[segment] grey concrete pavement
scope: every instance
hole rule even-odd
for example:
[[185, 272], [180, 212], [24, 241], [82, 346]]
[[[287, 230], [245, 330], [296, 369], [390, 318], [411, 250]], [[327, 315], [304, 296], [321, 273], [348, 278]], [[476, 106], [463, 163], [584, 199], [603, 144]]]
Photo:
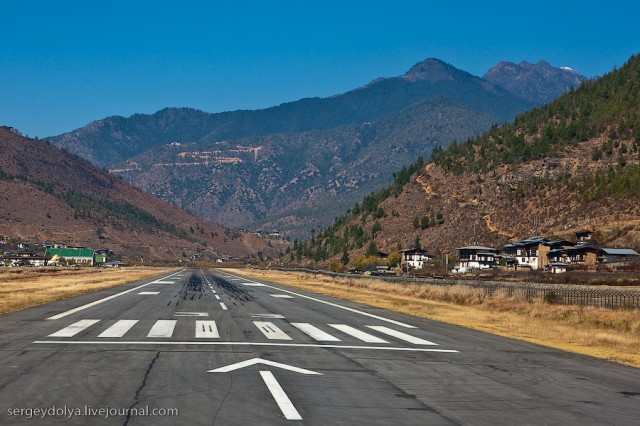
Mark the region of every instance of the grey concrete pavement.
[[[39, 424], [115, 424], [266, 425], [303, 424], [317, 425], [564, 424], [599, 424], [636, 425], [640, 420], [640, 370], [453, 326], [231, 275], [222, 270], [188, 269], [181, 272], [38, 307], [0, 317], [0, 424], [34, 424], [35, 409], [58, 410], [59, 416], [46, 414]], [[244, 361], [251, 364], [226, 371], [215, 371]]]

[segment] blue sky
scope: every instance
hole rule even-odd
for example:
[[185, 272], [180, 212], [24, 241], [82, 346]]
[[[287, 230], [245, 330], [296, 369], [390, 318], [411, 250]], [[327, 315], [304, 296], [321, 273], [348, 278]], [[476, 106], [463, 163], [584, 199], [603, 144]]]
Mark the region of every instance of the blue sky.
[[556, 66], [569, 66], [592, 78], [619, 66], [640, 49], [637, 19], [640, 7], [636, 2], [546, 1], [528, 2], [356, 1], [179, 1], [57, 1], [1, 0], [2, 22], [0, 29], [0, 124], [13, 126], [32, 137], [53, 136], [107, 116], [152, 113], [165, 107], [192, 107], [210, 112], [262, 108], [306, 97], [335, 95], [365, 84], [375, 78], [400, 75], [421, 60], [434, 56], [478, 76], [501, 60], [538, 62], [541, 58]]

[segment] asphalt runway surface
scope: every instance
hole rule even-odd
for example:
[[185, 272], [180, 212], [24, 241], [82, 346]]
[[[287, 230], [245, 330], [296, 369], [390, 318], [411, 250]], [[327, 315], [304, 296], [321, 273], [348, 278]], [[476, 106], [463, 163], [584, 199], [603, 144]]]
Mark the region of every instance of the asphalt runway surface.
[[178, 272], [34, 308], [0, 317], [0, 424], [245, 425], [447, 425], [452, 424], [485, 425], [640, 425], [640, 370], [600, 360], [289, 288], [264, 281], [243, 278], [221, 270], [187, 269]]

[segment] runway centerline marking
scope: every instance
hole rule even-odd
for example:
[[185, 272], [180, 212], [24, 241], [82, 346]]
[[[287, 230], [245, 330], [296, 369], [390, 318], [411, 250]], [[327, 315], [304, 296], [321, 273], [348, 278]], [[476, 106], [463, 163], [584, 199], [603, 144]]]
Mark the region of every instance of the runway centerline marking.
[[262, 285], [275, 290], [291, 294], [292, 295], [308, 299], [331, 306], [361, 315], [398, 325], [407, 328], [416, 328], [418, 327], [398, 321], [383, 317], [373, 314], [365, 312], [335, 303], [316, 298], [292, 291], [265, 284]]
[[205, 317], [209, 316], [208, 312], [176, 312], [175, 311], [174, 316], [183, 317], [181, 316], [201, 317]]
[[[115, 298], [128, 293], [136, 291], [149, 285], [154, 284], [154, 282], [150, 282], [136, 287], [95, 301], [78, 307], [61, 313], [47, 318], [47, 320], [56, 320], [72, 314], [86, 309], [99, 304]], [[163, 278], [168, 278], [179, 273], [179, 271]]]
[[222, 309], [224, 310], [228, 310], [228, 307], [224, 304], [226, 303], [220, 302], [219, 302]]

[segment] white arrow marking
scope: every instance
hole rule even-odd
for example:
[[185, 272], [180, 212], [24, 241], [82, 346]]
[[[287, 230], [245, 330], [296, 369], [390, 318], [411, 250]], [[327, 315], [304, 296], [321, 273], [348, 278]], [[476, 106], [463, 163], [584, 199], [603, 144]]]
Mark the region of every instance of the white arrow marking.
[[289, 365], [267, 360], [260, 358], [251, 359], [215, 369], [206, 372], [213, 373], [223, 373], [232, 371], [257, 364], [263, 364], [299, 373], [309, 375], [323, 375], [320, 373], [305, 369]]
[[281, 411], [287, 420], [302, 420], [302, 418], [297, 410], [278, 382], [270, 371], [260, 371], [260, 374]]

